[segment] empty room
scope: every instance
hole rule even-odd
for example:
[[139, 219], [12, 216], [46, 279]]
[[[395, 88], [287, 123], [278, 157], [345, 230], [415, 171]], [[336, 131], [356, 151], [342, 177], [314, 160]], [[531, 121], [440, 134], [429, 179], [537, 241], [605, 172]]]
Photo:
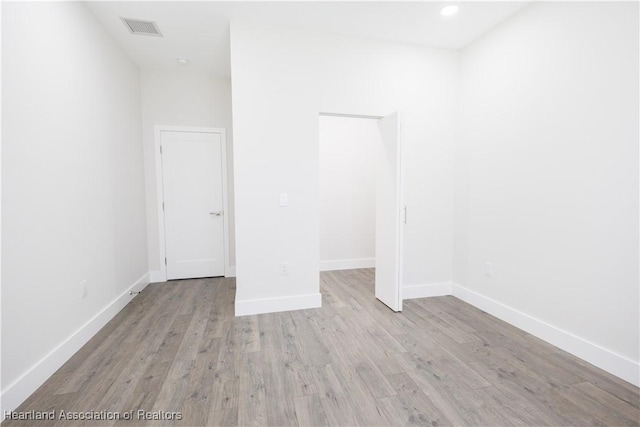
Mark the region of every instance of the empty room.
[[297, 2], [139, 1], [35, 2], [1, 1], [1, 97], [0, 410], [2, 426], [132, 425], [219, 426], [544, 426], [640, 426], [640, 5], [638, 1], [547, 1]]

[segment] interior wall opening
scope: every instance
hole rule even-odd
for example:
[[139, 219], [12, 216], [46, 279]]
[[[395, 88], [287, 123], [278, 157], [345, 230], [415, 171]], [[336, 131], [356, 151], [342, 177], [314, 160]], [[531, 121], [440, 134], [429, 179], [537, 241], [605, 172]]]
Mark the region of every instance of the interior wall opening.
[[[381, 137], [376, 118], [369, 118], [319, 115], [319, 163], [320, 271], [345, 271], [341, 274], [355, 275], [354, 279], [371, 283], [365, 288], [373, 294], [373, 286], [375, 262], [376, 224], [376, 147]], [[370, 269], [363, 272], [359, 269]]]
[[401, 164], [400, 114], [396, 112], [386, 116], [349, 116], [333, 114], [320, 114], [319, 121], [319, 255], [321, 272], [340, 272], [340, 274], [320, 274], [320, 283], [327, 279], [342, 280], [349, 284], [359, 285], [361, 289], [370, 289], [377, 299], [394, 311], [402, 311], [401, 280], [401, 253], [402, 231], [399, 212], [402, 201]]

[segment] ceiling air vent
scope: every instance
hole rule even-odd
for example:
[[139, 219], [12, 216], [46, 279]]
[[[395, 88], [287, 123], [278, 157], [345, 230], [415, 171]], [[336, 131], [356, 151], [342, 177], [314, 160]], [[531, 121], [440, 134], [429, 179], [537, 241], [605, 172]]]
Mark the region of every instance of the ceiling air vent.
[[131, 33], [137, 35], [143, 35], [163, 37], [159, 30], [155, 22], [142, 20], [132, 19], [121, 17], [122, 21]]

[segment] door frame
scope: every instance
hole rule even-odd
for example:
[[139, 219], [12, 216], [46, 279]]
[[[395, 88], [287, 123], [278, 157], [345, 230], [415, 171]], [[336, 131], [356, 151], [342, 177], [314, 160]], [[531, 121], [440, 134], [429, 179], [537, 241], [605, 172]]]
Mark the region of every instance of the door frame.
[[[397, 139], [398, 143], [397, 150], [398, 186], [398, 204], [399, 208], [396, 214], [397, 226], [397, 247], [398, 263], [397, 267], [398, 275], [397, 280], [398, 286], [397, 293], [398, 291], [399, 310], [401, 313], [403, 304], [403, 277], [404, 273], [403, 262], [404, 233], [407, 222], [407, 216], [406, 218], [407, 209], [404, 198], [404, 180], [402, 140], [403, 138], [403, 116], [401, 110], [397, 110], [381, 115], [373, 115], [346, 113], [318, 112], [318, 116], [325, 116], [366, 119], [380, 120], [392, 114], [396, 113], [398, 117]], [[320, 273], [319, 267], [317, 272]]]
[[176, 126], [156, 125], [154, 128], [154, 151], [157, 205], [158, 233], [159, 238], [158, 241], [160, 272], [160, 279], [167, 282], [166, 247], [166, 239], [165, 220], [163, 204], [164, 202], [163, 179], [162, 157], [161, 152], [162, 132], [170, 131], [175, 132], [208, 133], [217, 134], [221, 137], [222, 179], [223, 213], [223, 237], [224, 271], [225, 277], [232, 277], [232, 271], [229, 261], [229, 222], [228, 217], [229, 213], [228, 192], [227, 184], [228, 180], [227, 169], [227, 161], [228, 163], [226, 133], [224, 128], [197, 127], [189, 126]]

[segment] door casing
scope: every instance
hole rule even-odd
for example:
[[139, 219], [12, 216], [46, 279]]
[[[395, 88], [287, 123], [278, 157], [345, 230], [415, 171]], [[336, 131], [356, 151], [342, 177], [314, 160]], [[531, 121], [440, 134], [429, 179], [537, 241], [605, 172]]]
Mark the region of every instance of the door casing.
[[225, 129], [221, 128], [196, 127], [186, 126], [171, 126], [157, 125], [154, 129], [154, 149], [156, 188], [158, 228], [158, 241], [160, 272], [159, 277], [155, 276], [158, 281], [167, 281], [166, 254], [166, 247], [165, 220], [163, 206], [164, 197], [163, 192], [162, 160], [161, 153], [162, 131], [181, 132], [212, 133], [220, 135], [222, 155], [222, 175], [223, 215], [223, 229], [224, 271], [225, 277], [229, 277], [233, 274], [229, 262], [229, 233], [228, 216], [229, 210], [227, 182], [227, 162], [226, 137]]

